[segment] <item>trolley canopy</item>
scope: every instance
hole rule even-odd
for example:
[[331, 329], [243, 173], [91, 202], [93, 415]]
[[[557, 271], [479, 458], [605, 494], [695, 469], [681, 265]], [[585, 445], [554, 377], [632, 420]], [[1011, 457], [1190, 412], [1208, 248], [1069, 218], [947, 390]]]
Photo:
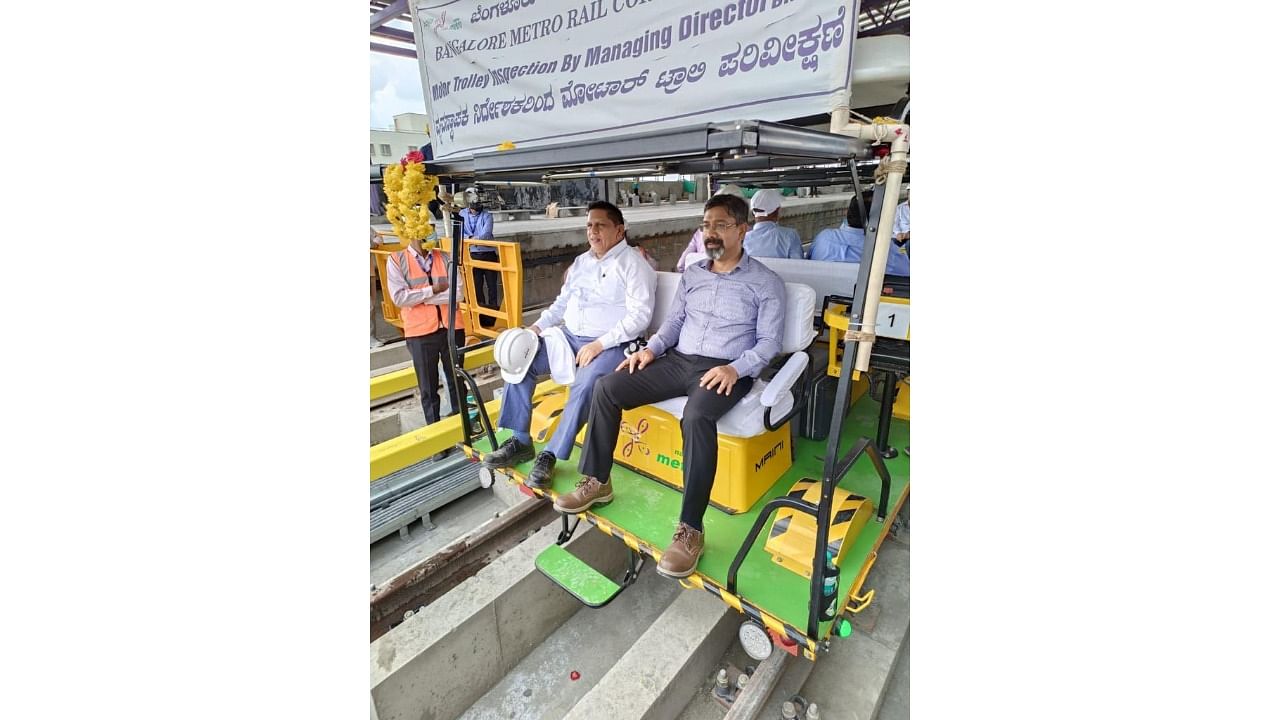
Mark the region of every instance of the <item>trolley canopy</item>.
[[428, 173], [457, 180], [540, 182], [577, 177], [628, 177], [673, 174], [708, 174], [719, 177], [742, 174], [733, 181], [756, 185], [815, 184], [847, 181], [850, 172], [849, 163], [867, 158], [867, 144], [857, 139], [828, 132], [759, 120], [741, 120], [727, 123], [705, 123], [685, 127], [523, 149], [478, 153], [469, 158], [428, 164]]

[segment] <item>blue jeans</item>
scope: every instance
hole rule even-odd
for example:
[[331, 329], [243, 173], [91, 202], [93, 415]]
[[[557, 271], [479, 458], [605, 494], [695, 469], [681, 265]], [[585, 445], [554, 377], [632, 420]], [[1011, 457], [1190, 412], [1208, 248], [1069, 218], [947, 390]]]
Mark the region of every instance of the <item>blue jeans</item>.
[[[568, 399], [555, 432], [545, 448], [561, 460], [567, 459], [572, 451], [575, 437], [586, 421], [591, 405], [592, 390], [599, 378], [612, 373], [624, 358], [623, 347], [617, 346], [603, 351], [585, 367], [576, 368], [574, 384], [570, 387]], [[498, 425], [513, 432], [520, 443], [531, 444], [530, 429], [533, 393], [538, 376], [549, 374], [550, 368], [544, 340], [540, 337], [538, 350], [523, 380], [518, 384], [505, 383]], [[596, 338], [577, 336], [565, 330], [564, 334], [575, 354]]]

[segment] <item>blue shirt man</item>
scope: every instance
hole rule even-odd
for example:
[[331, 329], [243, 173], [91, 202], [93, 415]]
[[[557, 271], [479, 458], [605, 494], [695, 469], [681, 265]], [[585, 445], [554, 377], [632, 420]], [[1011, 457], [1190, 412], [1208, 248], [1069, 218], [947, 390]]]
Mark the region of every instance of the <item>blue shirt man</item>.
[[[481, 206], [477, 193], [468, 190], [469, 206], [461, 212], [463, 238], [473, 238], [487, 240], [494, 240], [492, 214]], [[481, 306], [492, 309], [498, 309], [500, 301], [500, 279], [498, 271], [484, 268], [472, 268], [476, 298]], [[471, 258], [488, 262], [498, 262], [497, 248], [490, 246], [472, 246], [470, 252]], [[482, 315], [480, 324], [484, 327], [492, 327], [495, 322], [494, 318]]]
[[823, 230], [816, 235], [810, 249], [810, 259], [815, 260], [856, 263], [860, 258], [865, 239], [864, 229], [851, 227], [846, 219], [838, 228], [828, 228]]
[[771, 257], [804, 259], [802, 245], [798, 232], [794, 229], [777, 225], [782, 201], [780, 192], [773, 189], [766, 189], [757, 192], [751, 199], [751, 211], [757, 220], [754, 226], [744, 237], [743, 246], [747, 254], [754, 257]]
[[[494, 240], [492, 215], [477, 202], [473, 202], [469, 207], [460, 212], [463, 220], [463, 237], [490, 240]], [[482, 253], [491, 254], [496, 254], [496, 250], [488, 247], [472, 248], [472, 257]]]
[[[818, 233], [810, 247], [810, 260], [816, 260], [856, 263], [860, 262], [865, 240], [865, 231], [861, 228], [851, 227], [846, 219], [839, 228], [828, 228]], [[903, 245], [891, 240], [891, 245], [886, 266], [886, 273], [891, 275], [910, 276], [909, 241]]]

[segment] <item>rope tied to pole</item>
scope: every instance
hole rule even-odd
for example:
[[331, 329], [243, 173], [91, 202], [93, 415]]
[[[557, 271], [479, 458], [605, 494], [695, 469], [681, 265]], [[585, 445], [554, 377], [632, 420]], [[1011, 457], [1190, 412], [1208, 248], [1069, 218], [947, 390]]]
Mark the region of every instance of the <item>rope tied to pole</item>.
[[890, 161], [885, 157], [877, 167], [874, 173], [874, 181], [877, 185], [885, 183], [888, 175], [894, 172], [901, 173], [905, 173], [908, 167], [908, 162], [904, 160]]

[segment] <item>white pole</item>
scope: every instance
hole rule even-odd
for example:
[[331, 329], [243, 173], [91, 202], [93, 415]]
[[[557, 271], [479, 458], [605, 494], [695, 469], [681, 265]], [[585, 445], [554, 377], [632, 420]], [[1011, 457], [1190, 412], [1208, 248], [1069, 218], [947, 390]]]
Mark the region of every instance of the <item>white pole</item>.
[[[877, 231], [875, 247], [862, 316], [864, 325], [861, 329], [866, 332], [874, 332], [888, 255], [893, 249], [893, 225], [903, 176], [903, 172], [890, 170], [886, 178], [884, 196]], [[907, 161], [907, 134], [904, 130], [892, 143], [889, 158], [891, 163]], [[855, 368], [861, 372], [868, 372], [872, 343], [858, 343], [858, 351], [855, 361]]]
[[[863, 327], [851, 327], [850, 331], [860, 331], [873, 333], [883, 284], [883, 279], [889, 253], [892, 249], [892, 232], [894, 219], [904, 172], [892, 169], [886, 176], [884, 197], [877, 229], [875, 250], [872, 258], [867, 290], [862, 315]], [[874, 124], [848, 123], [848, 108], [840, 108], [832, 113], [831, 128], [832, 132], [859, 138], [870, 143], [882, 142], [892, 137], [889, 160], [894, 165], [907, 162], [909, 147], [909, 126], [901, 124]], [[860, 342], [855, 360], [855, 369], [861, 372], [868, 372], [872, 342]]]

